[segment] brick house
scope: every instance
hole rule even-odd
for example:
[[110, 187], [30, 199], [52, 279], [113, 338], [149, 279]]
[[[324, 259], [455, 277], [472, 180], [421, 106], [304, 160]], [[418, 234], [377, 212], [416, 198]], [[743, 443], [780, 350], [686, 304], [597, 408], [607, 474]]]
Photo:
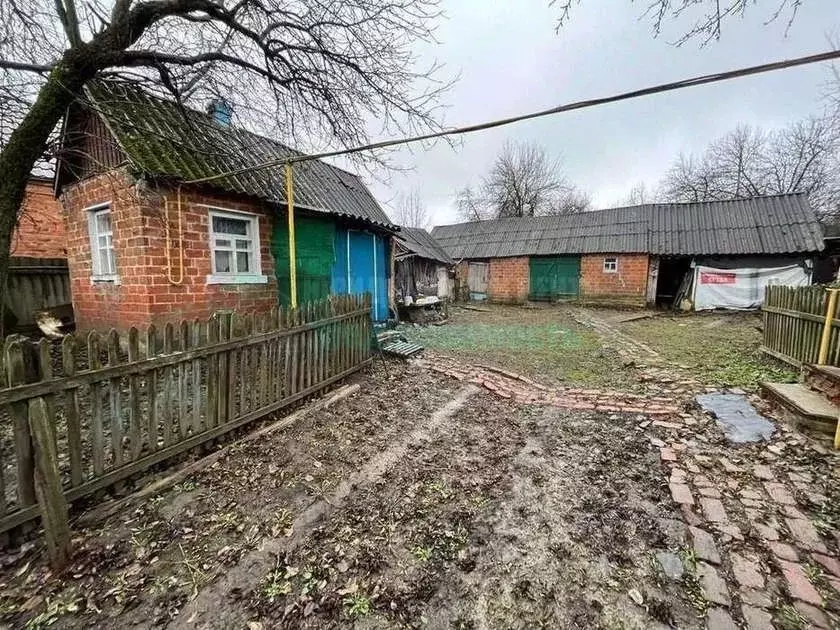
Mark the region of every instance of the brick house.
[[458, 298], [518, 303], [533, 300], [571, 299], [594, 303], [636, 305], [655, 304], [689, 306], [699, 308], [753, 308], [762, 302], [764, 286], [769, 283], [801, 284], [810, 282], [813, 256], [824, 248], [821, 228], [805, 194], [793, 194], [736, 200], [678, 204], [655, 204], [595, 211], [565, 216], [509, 218], [434, 227], [432, 235], [455, 261]]
[[52, 177], [31, 176], [27, 184], [24, 199], [18, 218], [18, 223], [12, 239], [11, 252], [12, 257], [51, 259], [66, 258], [66, 232], [60, 204], [55, 197]]
[[[247, 168], [296, 154], [289, 147], [231, 125], [229, 107], [218, 101], [207, 113], [182, 108], [171, 101], [153, 96], [136, 87], [116, 82], [98, 82], [85, 89], [92, 107], [77, 105], [68, 112], [56, 182], [67, 223], [67, 251], [77, 328], [82, 329], [141, 326], [203, 317], [223, 308], [260, 313], [290, 301], [288, 222], [282, 166], [253, 172]], [[294, 169], [298, 294], [300, 303], [339, 293], [372, 292], [375, 320], [387, 317], [390, 243], [395, 228], [358, 176], [321, 161], [298, 163]], [[232, 175], [197, 185], [189, 181], [235, 171]]]

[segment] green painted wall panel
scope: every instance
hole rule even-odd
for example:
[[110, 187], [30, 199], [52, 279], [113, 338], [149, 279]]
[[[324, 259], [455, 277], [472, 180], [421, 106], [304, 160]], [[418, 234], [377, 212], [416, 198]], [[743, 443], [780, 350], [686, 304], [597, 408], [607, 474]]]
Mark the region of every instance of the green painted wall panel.
[[[331, 275], [335, 257], [334, 247], [335, 235], [335, 225], [332, 220], [318, 217], [306, 216], [296, 216], [295, 226], [297, 270], [298, 300], [300, 304], [325, 298], [330, 294]], [[278, 283], [279, 302], [283, 305], [290, 305], [289, 243], [287, 222], [279, 216], [275, 222], [272, 236], [271, 249], [275, 262], [275, 272]]]
[[579, 296], [580, 264], [580, 256], [558, 256], [556, 257], [531, 257], [529, 262], [530, 270], [530, 292], [529, 296], [531, 300], [550, 300], [562, 298], [573, 298]]

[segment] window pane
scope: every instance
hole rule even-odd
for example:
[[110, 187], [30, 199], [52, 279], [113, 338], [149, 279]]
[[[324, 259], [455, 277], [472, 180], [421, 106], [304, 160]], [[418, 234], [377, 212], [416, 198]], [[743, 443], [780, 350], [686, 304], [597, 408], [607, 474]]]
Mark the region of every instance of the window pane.
[[251, 248], [251, 240], [236, 240], [236, 249], [240, 251], [249, 251]]
[[96, 226], [98, 234], [102, 234], [111, 231], [111, 227], [110, 212], [104, 212], [96, 215]]
[[236, 256], [237, 268], [237, 273], [246, 273], [250, 272], [250, 255], [246, 252], [237, 252]]
[[215, 261], [215, 271], [218, 273], [231, 273], [231, 259], [230, 252], [226, 251], [214, 251]]
[[229, 248], [231, 247], [231, 241], [226, 239], [216, 239], [216, 247]]
[[113, 273], [111, 268], [111, 264], [109, 256], [109, 250], [104, 248], [99, 250], [99, 257], [100, 263], [99, 274], [108, 274]]
[[248, 236], [248, 221], [246, 220], [216, 216], [212, 216], [213, 226], [213, 233], [240, 235]]

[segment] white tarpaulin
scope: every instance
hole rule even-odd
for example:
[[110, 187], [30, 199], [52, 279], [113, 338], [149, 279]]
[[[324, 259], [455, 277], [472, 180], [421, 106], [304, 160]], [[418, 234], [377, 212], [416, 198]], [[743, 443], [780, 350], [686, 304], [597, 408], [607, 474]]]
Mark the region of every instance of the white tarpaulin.
[[766, 268], [742, 268], [726, 269], [697, 265], [694, 270], [694, 306], [696, 310], [705, 310], [718, 308], [731, 309], [752, 309], [760, 307], [763, 303], [766, 285], [806, 286], [810, 284], [810, 271], [801, 265]]

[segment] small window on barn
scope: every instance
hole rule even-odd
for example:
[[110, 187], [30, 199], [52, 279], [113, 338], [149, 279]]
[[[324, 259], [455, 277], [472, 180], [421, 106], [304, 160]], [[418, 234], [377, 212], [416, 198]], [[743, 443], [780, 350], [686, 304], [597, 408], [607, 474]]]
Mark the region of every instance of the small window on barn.
[[614, 257], [605, 257], [604, 260], [603, 269], [604, 273], [616, 273], [618, 268], [618, 259]]
[[92, 274], [92, 281], [107, 281], [114, 282], [118, 280], [117, 274], [112, 225], [111, 209], [109, 204], [102, 204], [97, 206], [87, 209], [89, 233], [91, 246]]
[[231, 283], [267, 283], [267, 277], [261, 274], [258, 216], [252, 214], [211, 209], [209, 214], [211, 263], [211, 274], [207, 279], [208, 283], [214, 284]]

